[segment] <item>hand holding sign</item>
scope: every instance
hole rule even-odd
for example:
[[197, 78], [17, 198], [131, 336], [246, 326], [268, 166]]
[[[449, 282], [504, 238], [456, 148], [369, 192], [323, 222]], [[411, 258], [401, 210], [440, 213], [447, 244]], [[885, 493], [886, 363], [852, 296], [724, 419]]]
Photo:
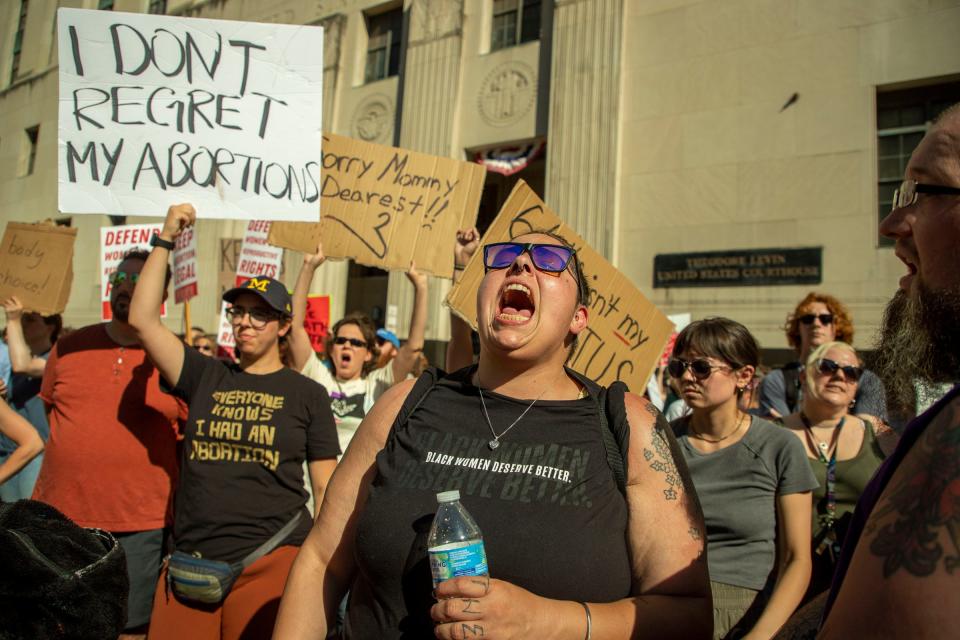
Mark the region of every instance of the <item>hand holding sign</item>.
[[192, 204], [186, 203], [169, 206], [167, 213], [160, 235], [161, 239], [169, 241], [175, 241], [187, 227], [192, 227], [196, 221], [197, 213]]
[[3, 301], [2, 306], [3, 306], [7, 322], [14, 321], [18, 321], [22, 318], [23, 312], [23, 305], [16, 296], [12, 296]]
[[473, 228], [462, 230], [458, 230], [456, 236], [457, 241], [454, 249], [455, 263], [455, 268], [465, 268], [467, 264], [479, 247], [480, 241], [480, 234], [474, 226]]

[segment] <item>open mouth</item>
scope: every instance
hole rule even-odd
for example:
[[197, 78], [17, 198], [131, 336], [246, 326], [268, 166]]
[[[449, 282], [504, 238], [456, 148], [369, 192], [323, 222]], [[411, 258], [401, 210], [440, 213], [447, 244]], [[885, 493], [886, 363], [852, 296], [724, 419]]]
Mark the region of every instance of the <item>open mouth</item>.
[[352, 361], [352, 354], [348, 352], [344, 352], [340, 354], [339, 361], [341, 368], [345, 368], [349, 366]]
[[512, 323], [524, 323], [530, 320], [535, 310], [535, 303], [530, 289], [521, 283], [509, 283], [504, 288], [499, 299], [497, 319], [503, 322]]

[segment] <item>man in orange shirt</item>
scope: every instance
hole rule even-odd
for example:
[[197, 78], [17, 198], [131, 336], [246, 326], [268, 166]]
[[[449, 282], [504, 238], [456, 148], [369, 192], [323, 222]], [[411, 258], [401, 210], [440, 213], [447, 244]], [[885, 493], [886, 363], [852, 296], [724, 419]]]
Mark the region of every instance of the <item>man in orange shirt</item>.
[[176, 442], [178, 418], [183, 417], [183, 406], [160, 389], [158, 372], [146, 355], [127, 320], [130, 301], [147, 252], [129, 252], [111, 278], [110, 302], [113, 318], [106, 323], [87, 326], [58, 341], [46, 365], [40, 395], [46, 405], [51, 433], [33, 498], [56, 507], [79, 525], [112, 531], [124, 547], [130, 584], [126, 633], [143, 633], [149, 621], [153, 595], [163, 555], [164, 528], [172, 523], [172, 491], [177, 479]]

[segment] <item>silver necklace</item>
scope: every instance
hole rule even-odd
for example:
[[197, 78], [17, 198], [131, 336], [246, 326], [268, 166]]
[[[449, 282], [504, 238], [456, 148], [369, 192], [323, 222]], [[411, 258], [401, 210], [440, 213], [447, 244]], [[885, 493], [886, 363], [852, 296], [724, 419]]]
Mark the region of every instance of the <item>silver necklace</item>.
[[488, 448], [492, 451], [497, 449], [500, 445], [500, 439], [516, 425], [542, 396], [545, 391], [545, 388], [510, 425], [498, 435], [493, 428], [484, 400], [482, 390], [478, 383], [478, 389], [484, 414], [489, 428], [494, 438], [488, 442]]

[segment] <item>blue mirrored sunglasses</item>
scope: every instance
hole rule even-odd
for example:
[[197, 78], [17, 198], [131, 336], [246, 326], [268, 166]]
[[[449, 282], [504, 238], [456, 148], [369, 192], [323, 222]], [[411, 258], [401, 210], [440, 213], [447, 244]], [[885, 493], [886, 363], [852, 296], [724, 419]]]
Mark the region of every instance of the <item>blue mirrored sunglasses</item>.
[[551, 273], [559, 273], [566, 269], [576, 252], [572, 248], [561, 245], [529, 243], [504, 242], [484, 245], [484, 264], [486, 270], [508, 268], [524, 251], [528, 252], [535, 267], [541, 271]]

